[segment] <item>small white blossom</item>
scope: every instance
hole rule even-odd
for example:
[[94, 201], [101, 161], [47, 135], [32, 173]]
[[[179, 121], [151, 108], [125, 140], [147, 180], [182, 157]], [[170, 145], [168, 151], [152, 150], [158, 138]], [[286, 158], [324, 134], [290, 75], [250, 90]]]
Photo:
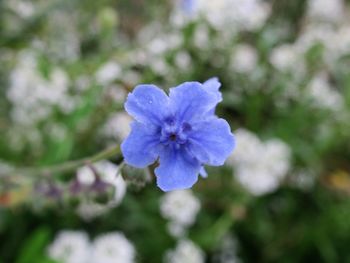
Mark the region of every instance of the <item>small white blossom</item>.
[[200, 201], [193, 194], [191, 190], [178, 190], [166, 193], [161, 200], [160, 210], [163, 217], [177, 223], [185, 226], [189, 226], [193, 224], [198, 213], [200, 209]]
[[150, 67], [154, 72], [154, 73], [165, 76], [169, 71], [170, 69], [167, 63], [164, 59], [163, 57], [156, 57], [150, 61]]
[[322, 21], [329, 22], [338, 22], [342, 19], [344, 15], [345, 5], [343, 0], [309, 0], [308, 5], [307, 14], [310, 19], [316, 22]]
[[135, 249], [133, 245], [122, 233], [118, 232], [107, 233], [96, 238], [93, 243], [92, 254], [91, 258], [93, 263], [130, 263], [135, 262], [135, 258], [136, 254]]
[[230, 158], [229, 161], [233, 166], [235, 170], [235, 178], [248, 190], [255, 195], [260, 195], [274, 191], [279, 186], [280, 182], [284, 177], [290, 168], [290, 149], [287, 144], [279, 140], [275, 139], [264, 142], [261, 142], [258, 137], [249, 131], [242, 129], [240, 129], [235, 132], [237, 144], [237, 148]]
[[130, 127], [131, 121], [132, 123], [132, 118], [127, 114], [123, 112], [118, 112], [109, 117], [106, 122], [102, 129], [102, 134], [107, 137], [111, 138], [118, 141], [125, 139], [129, 134], [131, 130]]
[[91, 249], [88, 237], [85, 232], [75, 231], [61, 231], [58, 235], [48, 249], [48, 255], [53, 259], [63, 263], [85, 263], [90, 262], [90, 255]]
[[231, 67], [236, 71], [240, 73], [251, 73], [255, 68], [256, 70], [258, 60], [258, 56], [256, 51], [252, 46], [244, 44], [239, 44], [236, 48], [231, 59]]
[[13, 167], [4, 161], [0, 159], [0, 173], [5, 174], [3, 173], [8, 173], [13, 170]]
[[298, 76], [302, 75], [305, 71], [305, 67], [302, 54], [299, 51], [296, 47], [296, 46], [289, 44], [284, 44], [273, 49], [270, 56], [270, 63], [277, 69], [283, 72], [288, 72]]
[[268, 17], [270, 13], [270, 6], [266, 2], [259, 0], [219, 0], [213, 1], [201, 0], [197, 0], [194, 4], [192, 15], [196, 16], [199, 14], [203, 16], [215, 27], [219, 29], [233, 29], [234, 31], [245, 30], [252, 31], [257, 30], [263, 26]]
[[35, 13], [35, 9], [32, 2], [30, 1], [17, 0], [13, 0], [11, 1], [6, 1], [6, 4], [8, 4], [8, 7], [18, 15], [23, 18], [31, 18]]
[[125, 99], [127, 96], [127, 92], [121, 85], [115, 84], [117, 85], [110, 85], [108, 89], [107, 94], [110, 98], [112, 98], [114, 102], [122, 104], [123, 102], [124, 104]]
[[175, 64], [179, 69], [183, 69], [187, 70], [187, 68], [189, 68], [191, 64], [191, 59], [190, 55], [186, 52], [184, 51], [180, 51], [182, 52], [178, 52], [175, 57]]
[[238, 258], [237, 253], [237, 242], [235, 238], [230, 236], [225, 236], [220, 243], [218, 250], [214, 255], [214, 262], [221, 263], [239, 263], [242, 261]]
[[123, 81], [124, 81], [128, 84], [132, 86], [134, 86], [138, 83], [140, 82], [141, 78], [140, 73], [134, 70], [128, 70], [123, 76]]
[[47, 35], [44, 35], [42, 40], [43, 44], [43, 48], [52, 56], [67, 61], [76, 61], [80, 56], [81, 52], [80, 48], [81, 46], [79, 25], [78, 24], [79, 13], [75, 11], [67, 12], [59, 8], [57, 8], [52, 10], [47, 18]]
[[113, 61], [109, 61], [101, 66], [97, 71], [96, 74], [96, 80], [98, 84], [103, 85], [108, 85], [110, 84], [121, 76], [122, 70], [119, 64]]
[[77, 180], [78, 180], [80, 184], [86, 185], [88, 186], [93, 184], [95, 180], [95, 177], [93, 173], [89, 167], [87, 166], [83, 166], [78, 169], [77, 172], [76, 177], [77, 175]]
[[334, 31], [331, 26], [330, 26], [326, 24], [314, 24], [310, 25], [307, 25], [302, 33], [298, 38], [295, 44], [297, 49], [299, 50], [299, 52], [303, 53], [307, 52], [310, 48], [318, 44], [320, 44], [327, 49], [331, 44], [334, 40]]
[[325, 56], [325, 59], [328, 64], [332, 66], [339, 59], [343, 56], [347, 56], [350, 52], [350, 24], [346, 24], [341, 27], [333, 34], [332, 39], [329, 40], [327, 44], [327, 48]]
[[[93, 166], [104, 181], [114, 186], [115, 190], [115, 195], [114, 204], [119, 204], [122, 200], [126, 192], [127, 187], [126, 183], [120, 174], [118, 166], [108, 161], [100, 161], [91, 165]], [[86, 185], [92, 185], [95, 181], [95, 176], [92, 170], [87, 165], [78, 169], [77, 174], [77, 178], [79, 182]]]
[[326, 73], [322, 72], [318, 74], [311, 80], [311, 81], [307, 89], [308, 92], [311, 97], [316, 103], [315, 105], [330, 109], [336, 111], [342, 109], [344, 102], [342, 96], [336, 91], [334, 87], [331, 86], [328, 80], [328, 76]]
[[203, 25], [198, 25], [195, 31], [193, 40], [196, 47], [200, 49], [204, 49], [208, 47], [210, 44], [210, 42], [209, 31], [207, 27]]
[[69, 82], [68, 74], [60, 68], [53, 68], [49, 74], [48, 79], [44, 78], [37, 68], [37, 60], [36, 56], [32, 51], [24, 50], [18, 54], [18, 61], [10, 76], [10, 86], [7, 92], [7, 97], [14, 107], [11, 112], [11, 116], [16, 123], [23, 125], [31, 126], [35, 123], [47, 119], [51, 113], [53, 106], [58, 106], [64, 113], [68, 110], [65, 106], [67, 102], [71, 102], [69, 110], [75, 109], [76, 101], [68, 94]]
[[111, 207], [107, 205], [88, 200], [80, 202], [76, 210], [77, 215], [85, 221], [90, 221], [105, 214], [109, 211], [110, 211]]
[[192, 241], [183, 239], [179, 241], [175, 249], [173, 250], [168, 251], [165, 255], [164, 262], [167, 263], [204, 263], [205, 261], [205, 255], [203, 251], [195, 244]]

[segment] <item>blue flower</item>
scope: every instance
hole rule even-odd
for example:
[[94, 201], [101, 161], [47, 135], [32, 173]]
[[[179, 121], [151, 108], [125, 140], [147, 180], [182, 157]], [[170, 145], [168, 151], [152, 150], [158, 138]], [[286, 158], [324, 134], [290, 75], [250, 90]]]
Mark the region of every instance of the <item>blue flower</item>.
[[203, 165], [221, 166], [234, 149], [235, 142], [228, 123], [223, 119], [218, 118], [215, 114], [215, 107], [223, 99], [219, 90], [221, 85], [217, 78], [212, 78], [202, 84], [198, 82], [186, 82], [170, 90], [169, 97], [164, 91], [153, 85], [138, 85], [128, 96], [125, 106], [126, 111], [136, 119], [131, 125], [131, 132], [122, 144], [121, 148], [126, 163], [134, 167], [143, 168], [153, 163], [159, 158], [159, 165], [155, 170], [158, 186], [164, 191], [190, 188], [198, 180], [198, 174], [206, 176]]
[[181, 0], [180, 2], [180, 6], [181, 10], [185, 12], [187, 14], [191, 15], [196, 11], [197, 5], [198, 5], [197, 0]]

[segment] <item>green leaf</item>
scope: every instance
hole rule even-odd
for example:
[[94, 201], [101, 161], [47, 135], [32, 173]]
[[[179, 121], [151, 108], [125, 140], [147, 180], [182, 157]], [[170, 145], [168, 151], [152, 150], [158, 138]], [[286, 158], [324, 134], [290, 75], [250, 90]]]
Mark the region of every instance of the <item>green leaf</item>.
[[31, 236], [27, 238], [19, 252], [19, 255], [16, 261], [16, 263], [22, 263], [45, 262], [53, 262], [48, 260], [45, 256], [45, 252], [44, 251], [50, 239], [50, 232], [49, 228], [43, 227], [35, 231]]

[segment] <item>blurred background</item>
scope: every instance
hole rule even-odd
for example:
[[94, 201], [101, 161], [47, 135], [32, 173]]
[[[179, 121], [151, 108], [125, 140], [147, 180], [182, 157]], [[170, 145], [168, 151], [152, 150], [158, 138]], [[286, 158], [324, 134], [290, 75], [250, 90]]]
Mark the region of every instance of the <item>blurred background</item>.
[[[177, 263], [312, 262], [350, 262], [350, 14], [350, 3], [344, 0], [129, 0], [2, 0], [0, 7], [0, 263], [57, 263], [162, 262]], [[152, 83], [167, 90], [185, 81], [193, 80], [202, 82], [216, 75], [222, 83], [223, 102], [218, 107], [217, 114], [228, 120], [237, 139], [237, 148], [223, 167], [208, 167], [208, 178], [200, 180], [192, 189], [163, 193], [156, 186], [152, 169], [138, 170], [119, 165], [123, 159], [116, 146], [128, 135], [131, 118], [124, 112], [123, 103], [127, 95], [138, 83]]]

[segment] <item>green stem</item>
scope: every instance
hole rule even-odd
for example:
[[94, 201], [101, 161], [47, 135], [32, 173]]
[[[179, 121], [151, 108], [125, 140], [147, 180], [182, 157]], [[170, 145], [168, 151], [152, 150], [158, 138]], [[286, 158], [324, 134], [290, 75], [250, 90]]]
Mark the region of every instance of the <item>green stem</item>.
[[43, 176], [55, 174], [60, 174], [76, 170], [78, 168], [85, 165], [87, 163], [93, 163], [101, 160], [108, 159], [119, 154], [120, 154], [120, 149], [119, 145], [104, 150], [90, 157], [84, 158], [79, 160], [69, 161], [64, 163], [51, 166], [47, 167], [30, 167], [14, 169], [14, 170], [8, 173], [0, 173], [0, 178], [9, 178], [13, 176], [23, 175], [28, 176], [34, 177], [38, 176]]

